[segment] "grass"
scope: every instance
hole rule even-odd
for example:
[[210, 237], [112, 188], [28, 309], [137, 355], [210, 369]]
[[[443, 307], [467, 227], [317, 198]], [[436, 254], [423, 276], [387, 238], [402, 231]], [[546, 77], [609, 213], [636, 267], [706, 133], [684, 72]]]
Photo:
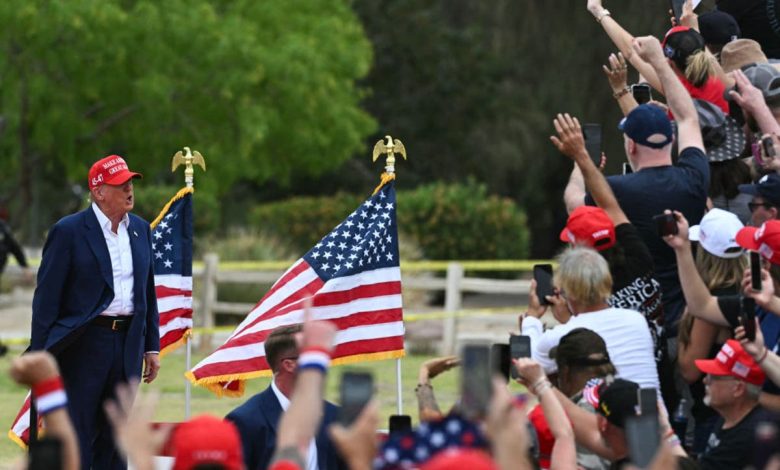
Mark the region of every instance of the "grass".
[[[185, 398], [185, 360], [184, 347], [163, 358], [160, 374], [154, 383], [141, 386], [141, 391], [157, 390], [161, 394], [155, 417], [156, 421], [183, 421], [185, 414], [184, 406]], [[21, 354], [21, 349], [13, 349], [4, 357], [0, 358], [0, 401], [3, 405], [0, 409], [0, 426], [3, 430], [3, 437], [0, 441], [0, 468], [7, 468], [23, 455], [23, 451], [5, 435], [22, 404], [26, 391], [14, 383], [7, 374], [12, 358]], [[361, 369], [373, 372], [382, 418], [381, 423], [387, 423], [388, 416], [396, 413], [396, 360], [387, 360], [334, 368], [331, 372], [327, 385], [326, 398], [331, 401], [338, 402], [338, 380], [343, 370]], [[266, 388], [270, 379], [263, 378], [248, 381], [245, 395], [239, 398], [217, 397], [207, 390], [192, 386], [191, 412], [193, 416], [203, 413], [223, 416], [254, 394]], [[413, 355], [402, 359], [403, 411], [417, 421], [417, 405], [413, 390], [416, 384], [419, 366], [432, 356]], [[458, 373], [447, 373], [435, 379], [434, 383], [436, 395], [443, 409], [448, 409], [456, 400]], [[205, 354], [193, 354], [193, 365], [203, 358]]]

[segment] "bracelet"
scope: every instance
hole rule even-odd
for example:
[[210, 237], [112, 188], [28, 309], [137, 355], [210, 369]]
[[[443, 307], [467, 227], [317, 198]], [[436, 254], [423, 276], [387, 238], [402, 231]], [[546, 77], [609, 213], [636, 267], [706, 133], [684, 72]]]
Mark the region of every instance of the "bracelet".
[[602, 22], [603, 18], [607, 16], [611, 16], [611, 15], [610, 11], [606, 9], [602, 9], [599, 13], [595, 18], [598, 24], [599, 23], [600, 24]]
[[615, 99], [619, 99], [626, 95], [631, 91], [629, 87], [627, 85], [626, 87], [619, 91], [612, 94]]
[[533, 390], [533, 392], [537, 397], [541, 397], [542, 393], [549, 390], [552, 390], [552, 385], [549, 381], [545, 381]]
[[429, 383], [418, 383], [414, 390], [415, 393], [419, 393], [420, 389], [423, 388], [427, 388], [431, 390], [433, 389], [432, 385]]
[[38, 412], [41, 416], [63, 407], [67, 405], [67, 396], [65, 392], [64, 385], [60, 376], [57, 376], [32, 385], [32, 393], [35, 399]]
[[539, 395], [546, 387], [550, 387], [553, 385], [549, 381], [546, 376], [544, 376], [537, 381], [530, 387], [532, 394]]
[[763, 354], [761, 355], [760, 359], [757, 359], [756, 362], [757, 364], [761, 364], [761, 362], [765, 360], [768, 354], [768, 348], [765, 347], [764, 350]]
[[323, 373], [326, 373], [330, 363], [330, 355], [325, 349], [319, 348], [308, 348], [303, 350], [299, 356], [298, 363], [298, 370], [312, 369], [316, 369]]

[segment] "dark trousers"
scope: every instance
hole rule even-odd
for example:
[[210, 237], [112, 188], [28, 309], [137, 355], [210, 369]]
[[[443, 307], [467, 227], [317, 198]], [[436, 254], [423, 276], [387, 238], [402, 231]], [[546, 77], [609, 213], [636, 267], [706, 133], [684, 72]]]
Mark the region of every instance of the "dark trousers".
[[103, 326], [89, 325], [81, 336], [57, 356], [67, 394], [69, 412], [78, 437], [82, 469], [126, 469], [127, 465], [116, 448], [110, 424], [107, 420], [103, 407], [104, 400], [115, 397], [116, 385], [125, 380], [124, 360], [125, 332], [112, 330]]

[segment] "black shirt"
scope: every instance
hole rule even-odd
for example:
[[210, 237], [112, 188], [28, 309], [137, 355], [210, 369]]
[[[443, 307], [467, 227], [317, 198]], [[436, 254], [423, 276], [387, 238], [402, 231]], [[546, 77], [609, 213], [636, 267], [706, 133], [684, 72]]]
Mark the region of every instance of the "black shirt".
[[702, 470], [719, 469], [728, 470], [742, 468], [752, 461], [752, 447], [756, 427], [765, 415], [764, 411], [760, 406], [756, 406], [736, 425], [728, 429], [722, 429], [724, 419], [720, 418], [715, 425], [715, 430], [710, 436], [704, 452], [699, 457], [698, 462]]
[[739, 25], [743, 38], [752, 39], [759, 43], [763, 51], [768, 58], [780, 59], [780, 23], [777, 16], [780, 11], [780, 1], [776, 0], [716, 0], [717, 9], [733, 16]]

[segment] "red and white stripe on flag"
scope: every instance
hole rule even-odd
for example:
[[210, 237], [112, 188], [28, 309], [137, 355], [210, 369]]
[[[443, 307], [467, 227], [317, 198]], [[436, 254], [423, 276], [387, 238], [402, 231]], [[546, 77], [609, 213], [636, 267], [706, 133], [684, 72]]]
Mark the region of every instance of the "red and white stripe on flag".
[[174, 274], [155, 275], [155, 285], [159, 314], [160, 346], [163, 355], [174, 349], [185, 341], [192, 328], [192, 277]]
[[[8, 437], [22, 448], [26, 449], [29, 443], [30, 421], [30, 415], [29, 411], [30, 407], [30, 393], [28, 392], [25, 398], [24, 404], [14, 420], [10, 430], [8, 432]], [[39, 417], [39, 427], [41, 422]]]
[[335, 365], [370, 360], [396, 358], [404, 355], [404, 333], [401, 280], [395, 211], [395, 191], [392, 183], [383, 186], [283, 274], [231, 335], [224, 344], [194, 367], [186, 376], [195, 384], [206, 387], [218, 395], [239, 396], [243, 394], [245, 379], [272, 375], [265, 357], [264, 340], [277, 327], [302, 323], [304, 318], [304, 302], [309, 297], [312, 301], [312, 319], [332, 321], [338, 328], [332, 361]]

